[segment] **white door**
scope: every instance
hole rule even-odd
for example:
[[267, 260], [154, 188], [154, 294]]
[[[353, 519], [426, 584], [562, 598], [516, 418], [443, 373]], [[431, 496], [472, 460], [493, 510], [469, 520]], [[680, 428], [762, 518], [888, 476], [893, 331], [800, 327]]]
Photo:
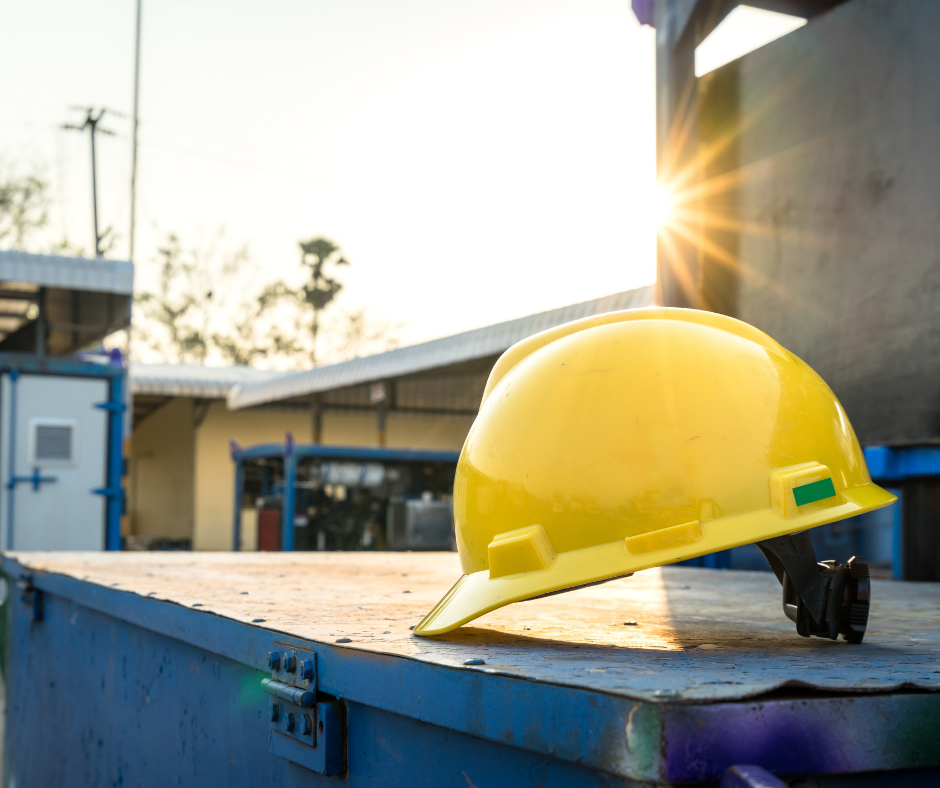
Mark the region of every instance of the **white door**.
[[[20, 374], [15, 383], [4, 373], [0, 379], [0, 536], [3, 549], [26, 550], [103, 550], [105, 543], [106, 499], [93, 490], [106, 487], [108, 413], [95, 406], [108, 401], [108, 384], [107, 380], [61, 376]], [[11, 440], [14, 465], [11, 473]], [[12, 514], [12, 545], [9, 537]], [[16, 481], [9, 490], [11, 477]]]

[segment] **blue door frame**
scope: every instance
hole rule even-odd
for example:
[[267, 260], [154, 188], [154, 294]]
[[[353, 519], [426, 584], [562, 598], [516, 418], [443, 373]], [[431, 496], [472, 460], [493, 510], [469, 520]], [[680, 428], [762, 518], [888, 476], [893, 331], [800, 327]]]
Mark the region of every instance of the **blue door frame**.
[[106, 498], [105, 549], [118, 552], [121, 548], [120, 525], [124, 507], [124, 493], [122, 483], [124, 467], [123, 449], [126, 379], [126, 372], [118, 352], [113, 356], [110, 364], [100, 364], [73, 358], [64, 358], [13, 353], [0, 353], [0, 374], [9, 374], [11, 385], [10, 422], [7, 426], [10, 432], [9, 474], [5, 484], [8, 492], [7, 511], [8, 524], [6, 549], [12, 549], [14, 536], [14, 500], [17, 484], [31, 482], [36, 490], [41, 483], [54, 483], [55, 477], [42, 477], [36, 472], [29, 476], [16, 475], [15, 455], [16, 445], [16, 401], [17, 383], [21, 374], [66, 376], [107, 379], [109, 395], [107, 401], [95, 406], [108, 412], [108, 427], [106, 477], [106, 486], [91, 491]]
[[282, 510], [281, 551], [294, 551], [294, 535], [293, 516], [296, 503], [296, 475], [299, 462], [306, 458], [314, 458], [360, 462], [458, 462], [459, 452], [444, 451], [338, 446], [316, 444], [296, 444], [288, 431], [283, 444], [264, 444], [243, 448], [234, 440], [230, 441], [230, 454], [235, 467], [235, 483], [233, 507], [232, 551], [240, 551], [241, 531], [241, 509], [245, 483], [244, 465], [247, 460], [283, 459], [284, 464], [284, 501]]

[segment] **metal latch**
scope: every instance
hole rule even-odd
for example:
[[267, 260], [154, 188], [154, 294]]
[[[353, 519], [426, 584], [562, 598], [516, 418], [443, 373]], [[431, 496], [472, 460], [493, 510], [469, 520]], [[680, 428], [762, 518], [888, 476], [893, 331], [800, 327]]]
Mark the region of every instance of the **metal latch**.
[[32, 620], [36, 622], [41, 622], [44, 617], [44, 605], [43, 592], [33, 585], [33, 579], [31, 575], [26, 574], [17, 579], [17, 585], [20, 591], [22, 603], [32, 608]]
[[54, 483], [58, 481], [58, 478], [54, 476], [42, 476], [38, 467], [34, 467], [32, 475], [28, 476], [21, 476], [11, 475], [6, 489], [13, 490], [17, 484], [24, 483], [28, 483], [32, 485], [34, 492], [39, 490], [42, 483]]
[[272, 697], [269, 706], [269, 718], [272, 724], [269, 749], [271, 753], [318, 773], [330, 776], [344, 772], [343, 755], [345, 733], [342, 703], [317, 692], [317, 654], [290, 651], [268, 653], [268, 664], [273, 677], [262, 679], [261, 688]]

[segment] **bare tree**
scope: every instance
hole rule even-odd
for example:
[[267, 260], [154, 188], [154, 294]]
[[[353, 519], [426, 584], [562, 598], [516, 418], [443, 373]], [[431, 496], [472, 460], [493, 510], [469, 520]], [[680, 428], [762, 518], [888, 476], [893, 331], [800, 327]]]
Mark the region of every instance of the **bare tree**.
[[163, 360], [181, 363], [204, 363], [215, 348], [224, 359], [240, 363], [250, 363], [267, 352], [255, 335], [257, 318], [270, 307], [270, 298], [263, 306], [244, 296], [241, 286], [244, 273], [253, 266], [247, 246], [228, 249], [223, 247], [221, 230], [208, 244], [184, 248], [177, 235], [170, 233], [157, 253], [160, 267], [156, 291], [137, 294], [134, 319], [135, 342], [144, 344], [136, 352], [147, 351]]
[[364, 309], [345, 313], [340, 323], [336, 328], [337, 341], [334, 353], [338, 360], [346, 360], [388, 350], [398, 346], [397, 332], [402, 328], [402, 324], [385, 321], [375, 321], [369, 318]]
[[[230, 248], [225, 244], [222, 230], [207, 242], [185, 246], [176, 234], [168, 234], [156, 254], [159, 270], [155, 289], [135, 296], [133, 348], [134, 357], [180, 363], [202, 363], [213, 360], [248, 365], [260, 362], [287, 369], [340, 361], [397, 346], [398, 325], [369, 319], [364, 309], [337, 312], [330, 308], [343, 288], [336, 269], [350, 265], [338, 244], [321, 235], [300, 242], [301, 264], [307, 275], [306, 282], [296, 289], [279, 280], [266, 284], [259, 291], [252, 287], [259, 271], [246, 245]], [[71, 256], [83, 256], [86, 251], [64, 238], [57, 243], [49, 244], [49, 185], [38, 171], [22, 174], [0, 163], [0, 248], [24, 248]]]
[[335, 362], [395, 346], [398, 326], [369, 320], [363, 310], [325, 313], [343, 287], [331, 270], [334, 266], [349, 265], [336, 244], [322, 237], [301, 243], [302, 263], [309, 271], [309, 281], [296, 289], [278, 279], [257, 290], [252, 287], [259, 271], [246, 247], [225, 249], [220, 232], [210, 244], [185, 248], [176, 235], [170, 234], [158, 252], [160, 267], [157, 288], [137, 296], [134, 320], [136, 356], [180, 363], [224, 362], [247, 365], [260, 364], [283, 369], [308, 367], [317, 361]]
[[48, 183], [36, 173], [19, 176], [6, 171], [0, 177], [0, 247], [22, 249], [36, 232], [46, 227], [48, 223], [48, 211], [50, 200], [48, 194]]
[[258, 296], [250, 301], [239, 305], [233, 317], [233, 324], [229, 330], [212, 334], [212, 343], [224, 359], [235, 364], [251, 365], [257, 360], [267, 358], [291, 361], [307, 359], [307, 349], [289, 330], [285, 331], [274, 321], [265, 321], [265, 317], [283, 303], [296, 301], [296, 294], [280, 280], [266, 286]]

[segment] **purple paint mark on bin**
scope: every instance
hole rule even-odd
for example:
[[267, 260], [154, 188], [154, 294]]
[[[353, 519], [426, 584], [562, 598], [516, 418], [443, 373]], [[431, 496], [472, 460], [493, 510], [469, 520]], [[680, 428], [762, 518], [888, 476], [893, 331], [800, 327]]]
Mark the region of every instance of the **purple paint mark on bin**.
[[908, 769], [914, 761], [919, 768], [940, 766], [940, 698], [931, 694], [910, 696], [902, 694], [863, 698], [794, 699], [703, 705], [665, 705], [663, 709], [663, 776], [671, 782], [719, 781], [730, 766], [751, 763], [779, 776], [864, 772], [897, 768], [902, 761]]

